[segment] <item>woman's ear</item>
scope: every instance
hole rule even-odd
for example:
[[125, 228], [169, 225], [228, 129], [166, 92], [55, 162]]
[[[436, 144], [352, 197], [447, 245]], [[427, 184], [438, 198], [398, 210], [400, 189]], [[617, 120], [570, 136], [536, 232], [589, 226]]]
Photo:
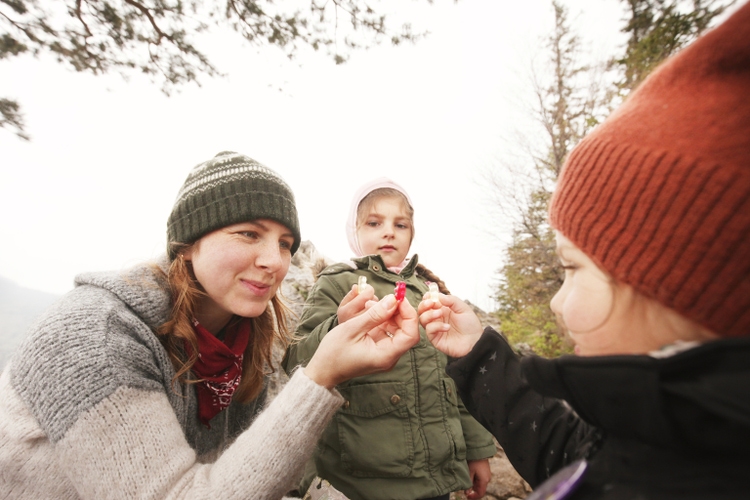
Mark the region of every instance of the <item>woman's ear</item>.
[[193, 251], [195, 244], [192, 244], [186, 248], [179, 254], [178, 258], [181, 258], [186, 261], [192, 261]]

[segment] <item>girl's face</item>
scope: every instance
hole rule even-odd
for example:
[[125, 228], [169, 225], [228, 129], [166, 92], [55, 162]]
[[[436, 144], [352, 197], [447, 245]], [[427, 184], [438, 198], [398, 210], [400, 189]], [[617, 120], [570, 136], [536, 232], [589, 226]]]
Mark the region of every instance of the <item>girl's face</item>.
[[569, 240], [558, 232], [556, 236], [558, 253], [565, 270], [565, 280], [561, 288], [551, 301], [551, 308], [564, 325], [575, 345], [576, 354], [585, 355], [644, 354], [680, 340], [691, 341], [704, 341], [717, 337], [713, 333], [685, 318], [660, 303], [641, 294], [629, 285], [615, 281]]
[[386, 267], [393, 267], [401, 264], [408, 254], [412, 237], [412, 221], [405, 209], [403, 201], [399, 198], [390, 196], [376, 199], [368, 213], [364, 214], [364, 218], [357, 230], [357, 236], [360, 247], [365, 255], [377, 254], [381, 256]]
[[260, 219], [236, 224], [211, 232], [198, 240], [184, 254], [184, 258], [192, 262], [193, 273], [207, 295], [201, 298], [196, 310], [196, 319], [209, 331], [216, 333], [235, 315], [248, 318], [261, 315], [281, 284], [289, 268], [294, 237], [290, 230], [283, 225], [269, 219]]

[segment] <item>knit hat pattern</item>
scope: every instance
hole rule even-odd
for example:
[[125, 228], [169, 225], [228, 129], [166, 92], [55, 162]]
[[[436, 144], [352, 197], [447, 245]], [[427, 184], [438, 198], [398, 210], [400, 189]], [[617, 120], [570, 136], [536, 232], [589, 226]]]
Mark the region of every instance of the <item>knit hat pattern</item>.
[[592, 132], [574, 149], [564, 166], [550, 208], [550, 222], [613, 277], [718, 334], [726, 337], [750, 335], [750, 2], [725, 21], [660, 66], [627, 99], [620, 108]]
[[[293, 255], [300, 246], [301, 237], [295, 199], [291, 189], [285, 181], [271, 169], [244, 155], [235, 152], [225, 151], [218, 154], [213, 158], [194, 167], [180, 190], [168, 220], [167, 229], [168, 247], [174, 242], [190, 244], [212, 231], [234, 224], [260, 219], [270, 219], [286, 226], [295, 237], [291, 251]], [[172, 249], [168, 248], [170, 260], [177, 256]]]

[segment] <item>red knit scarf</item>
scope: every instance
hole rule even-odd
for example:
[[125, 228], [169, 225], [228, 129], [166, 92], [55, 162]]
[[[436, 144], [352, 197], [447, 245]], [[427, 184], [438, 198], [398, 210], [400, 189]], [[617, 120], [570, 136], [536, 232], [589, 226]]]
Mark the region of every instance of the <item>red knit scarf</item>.
[[[249, 341], [251, 327], [250, 320], [245, 319], [227, 327], [224, 343], [203, 327], [198, 321], [193, 319], [193, 328], [197, 337], [199, 357], [191, 369], [202, 381], [196, 384], [198, 400], [198, 415], [201, 422], [210, 429], [209, 421], [217, 414], [230, 404], [233, 394], [241, 381], [243, 356]], [[192, 348], [189, 342], [184, 342], [188, 355], [192, 355]]]

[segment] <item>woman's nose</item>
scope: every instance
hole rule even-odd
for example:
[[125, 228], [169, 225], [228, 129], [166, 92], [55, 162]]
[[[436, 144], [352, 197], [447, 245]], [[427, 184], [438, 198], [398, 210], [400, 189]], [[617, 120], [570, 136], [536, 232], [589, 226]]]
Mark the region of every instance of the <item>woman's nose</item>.
[[274, 271], [280, 267], [282, 262], [281, 250], [278, 245], [269, 243], [261, 246], [259, 253], [256, 259], [256, 264], [258, 267]]

